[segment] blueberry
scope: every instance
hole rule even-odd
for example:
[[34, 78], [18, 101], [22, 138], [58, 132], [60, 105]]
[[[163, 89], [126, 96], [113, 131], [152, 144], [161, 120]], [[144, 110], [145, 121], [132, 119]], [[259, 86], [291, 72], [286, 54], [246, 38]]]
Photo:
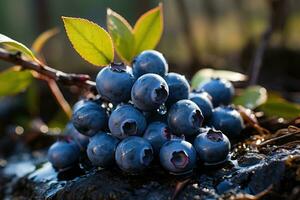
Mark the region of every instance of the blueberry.
[[104, 98], [111, 102], [116, 104], [122, 102], [126, 102], [131, 99], [130, 98], [130, 92], [135, 80], [134, 76], [133, 76], [131, 68], [130, 68], [122, 63], [120, 64], [112, 64], [109, 66], [103, 68], [98, 74], [96, 80], [96, 87], [100, 95]]
[[71, 138], [80, 148], [81, 149], [86, 149], [87, 146], [89, 142], [89, 137], [82, 134], [77, 131], [74, 126], [72, 122], [69, 122], [66, 126], [64, 131], [64, 135], [66, 135], [66, 136]]
[[134, 84], [131, 91], [131, 98], [134, 105], [141, 110], [146, 111], [151, 111], [159, 108], [159, 106], [166, 102], [167, 99], [169, 94], [169, 90], [168, 86], [166, 82], [163, 78], [156, 74], [145, 74], [138, 78]]
[[237, 138], [244, 127], [243, 119], [242, 118], [239, 112], [232, 107], [230, 106], [226, 106], [228, 107], [220, 106], [222, 107], [218, 107], [213, 110], [212, 116], [208, 124], [218, 130], [221, 130], [224, 134], [230, 138]]
[[167, 123], [167, 111], [164, 112], [164, 114], [160, 114], [159, 112], [155, 111], [151, 112], [143, 112], [143, 116], [144, 115], [147, 122], [149, 124], [153, 122], [154, 122], [158, 121]]
[[235, 188], [237, 186], [234, 184], [229, 180], [223, 180], [223, 181], [219, 183], [216, 187], [217, 192], [220, 194], [222, 194], [230, 190]]
[[158, 154], [161, 147], [161, 146], [171, 138], [171, 134], [166, 124], [162, 122], [158, 122], [158, 121], [149, 124], [143, 136], [144, 138], [150, 142], [153, 148], [155, 154]]
[[194, 142], [194, 146], [198, 154], [201, 161], [206, 165], [214, 165], [222, 163], [227, 160], [228, 155], [230, 150], [230, 142], [226, 136], [220, 131], [218, 131], [214, 129], [210, 128], [206, 129], [195, 138]]
[[72, 120], [74, 127], [81, 133], [87, 136], [92, 136], [98, 132], [106, 127], [108, 118], [106, 110], [99, 105], [95, 102], [91, 101], [87, 101], [78, 109], [73, 113]]
[[109, 120], [109, 128], [111, 132], [112, 135], [118, 138], [122, 139], [129, 136], [138, 135], [142, 135], [144, 131], [146, 128], [146, 122], [145, 118], [142, 113], [131, 105], [129, 104], [122, 104], [124, 105], [119, 105], [111, 114]]
[[212, 102], [215, 108], [216, 107], [220, 105], [228, 105], [231, 101], [233, 97], [234, 93], [234, 88], [231, 82], [226, 80], [227, 79], [216, 78], [212, 78], [212, 79], [200, 85], [198, 89], [203, 90], [210, 94], [212, 98]]
[[165, 79], [168, 85], [169, 89], [169, 96], [167, 100], [166, 104], [170, 106], [180, 100], [184, 99], [188, 99], [189, 96], [190, 86], [188, 82], [185, 77], [177, 73], [175, 73], [171, 72], [166, 75]]
[[150, 165], [150, 164], [153, 159], [153, 150], [151, 145], [148, 141], [143, 138], [135, 136], [130, 136], [119, 143], [116, 149], [115, 155], [115, 159], [120, 169], [121, 169], [126, 172], [131, 173], [138, 173], [145, 169], [146, 167]]
[[207, 92], [201, 91], [199, 92], [191, 92], [189, 96], [189, 99], [198, 105], [198, 106], [201, 110], [204, 117], [205, 122], [206, 121], [211, 117], [213, 108], [213, 105], [211, 101], [211, 97]]
[[168, 71], [168, 65], [164, 57], [160, 52], [153, 50], [146, 50], [142, 52], [133, 60], [133, 73], [136, 78], [148, 73], [152, 73], [157, 74], [163, 77], [165, 76]]
[[85, 105], [86, 102], [93, 102], [86, 99], [82, 99], [78, 101], [73, 105], [72, 109], [74, 114], [74, 112], [75, 112], [84, 105]]
[[114, 164], [115, 159], [114, 154], [115, 156], [115, 150], [119, 141], [119, 140], [112, 136], [104, 132], [99, 132], [90, 139], [90, 142], [87, 149], [87, 154], [89, 159], [92, 163], [95, 166], [104, 167], [102, 168], [110, 166]]
[[189, 172], [191, 172], [196, 165], [196, 152], [193, 146], [189, 142], [179, 139], [174, 139], [172, 140], [167, 142], [161, 147], [159, 156], [161, 165], [167, 170], [173, 173], [178, 174]]
[[179, 135], [183, 134], [187, 136], [191, 136], [195, 134], [202, 124], [203, 118], [202, 112], [196, 104], [190, 100], [181, 100], [172, 105], [172, 106], [169, 111], [168, 116], [168, 124], [173, 134]]
[[80, 154], [80, 150], [78, 146], [73, 142], [62, 141], [58, 141], [51, 145], [51, 146], [48, 151], [48, 159], [52, 164], [54, 168], [61, 169], [65, 169], [72, 166], [78, 162]]

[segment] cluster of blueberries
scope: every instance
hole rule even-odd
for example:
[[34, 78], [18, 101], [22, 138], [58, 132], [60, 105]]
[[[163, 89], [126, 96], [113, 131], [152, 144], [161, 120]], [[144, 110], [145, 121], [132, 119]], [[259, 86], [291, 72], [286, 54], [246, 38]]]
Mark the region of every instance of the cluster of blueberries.
[[159, 160], [163, 168], [174, 174], [182, 174], [190, 172], [196, 167], [197, 163], [207, 165], [216, 165], [226, 161], [230, 150], [230, 143], [229, 139], [238, 137], [244, 126], [243, 121], [238, 111], [229, 105], [234, 94], [234, 87], [229, 81], [218, 78], [214, 78], [200, 85], [197, 90], [190, 91], [190, 86], [185, 77], [177, 73], [168, 72], [168, 65], [162, 54], [153, 50], [145, 50], [134, 59], [131, 68], [123, 64], [112, 64], [101, 69], [96, 78], [96, 85], [100, 98], [79, 101], [74, 106], [72, 120], [66, 127], [64, 140], [59, 140], [52, 145], [48, 152], [48, 159], [56, 169], [64, 169], [78, 163], [81, 149], [86, 151], [88, 158], [94, 166], [106, 168], [116, 164], [121, 170], [133, 174], [140, 172], [149, 166], [153, 159]]

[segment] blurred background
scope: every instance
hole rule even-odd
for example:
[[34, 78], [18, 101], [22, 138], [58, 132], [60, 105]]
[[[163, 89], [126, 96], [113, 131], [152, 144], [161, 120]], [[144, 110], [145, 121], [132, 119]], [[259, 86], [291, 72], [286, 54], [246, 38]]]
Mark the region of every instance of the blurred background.
[[[275, 90], [281, 93], [288, 99], [295, 102], [300, 102], [300, 14], [300, 1], [294, 0], [197, 0], [164, 0], [164, 33], [157, 49], [163, 53], [169, 62], [170, 70], [182, 73], [189, 78], [200, 69], [209, 67], [217, 69], [225, 69], [239, 72], [249, 75], [250, 84], [260, 84], [270, 90]], [[0, 32], [29, 46], [40, 33], [49, 29], [56, 27], [60, 28], [60, 33], [48, 42], [43, 51], [44, 56], [50, 66], [67, 72], [82, 73], [87, 73], [94, 77], [99, 69], [86, 62], [75, 52], [66, 36], [60, 16], [69, 16], [87, 18], [106, 28], [106, 11], [108, 7], [121, 14], [133, 25], [140, 15], [152, 8], [157, 6], [160, 1], [154, 0], [71, 0], [0, 0]], [[47, 84], [41, 81], [36, 81], [26, 94], [20, 94], [21, 98], [10, 97], [1, 99], [0, 108], [1, 124], [6, 124], [12, 121], [16, 124], [25, 124], [26, 118], [18, 117], [8, 117], [16, 113], [9, 109], [14, 109], [19, 112], [42, 117], [41, 121], [54, 126], [61, 126], [65, 123], [66, 118], [49, 91]], [[66, 98], [72, 105], [79, 97], [71, 93], [68, 89], [61, 87]], [[0, 70], [4, 69], [9, 64], [0, 62]]]

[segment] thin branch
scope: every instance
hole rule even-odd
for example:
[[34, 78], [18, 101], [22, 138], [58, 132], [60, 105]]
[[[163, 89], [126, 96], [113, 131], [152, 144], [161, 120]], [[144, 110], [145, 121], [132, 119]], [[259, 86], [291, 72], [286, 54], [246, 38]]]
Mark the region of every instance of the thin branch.
[[66, 114], [67, 115], [69, 119], [71, 119], [72, 113], [72, 109], [69, 104], [65, 99], [63, 95], [56, 82], [52, 79], [48, 79], [48, 85], [53, 94], [60, 106]]
[[69, 86], [75, 85], [81, 88], [84, 88], [91, 91], [95, 92], [95, 82], [94, 82], [90, 80], [90, 76], [85, 74], [80, 74], [66, 73], [59, 70], [57, 70], [46, 65], [41, 63], [39, 63], [36, 61], [32, 61], [26, 60], [19, 55], [21, 54], [17, 53], [17, 54], [9, 52], [6, 50], [0, 48], [0, 60], [6, 61], [13, 64], [21, 66], [25, 69], [27, 69], [35, 71], [40, 74], [47, 77], [47, 78], [52, 79], [59, 83], [61, 83], [65, 85], [71, 85]]
[[288, 1], [286, 0], [269, 0], [269, 3], [271, 14], [269, 21], [269, 24], [265, 31], [262, 35], [259, 46], [257, 48], [254, 55], [253, 60], [250, 67], [251, 71], [250, 81], [250, 85], [254, 85], [257, 83], [259, 74], [261, 69], [262, 65], [263, 58], [269, 42], [274, 31], [281, 30], [283, 29], [286, 23], [288, 12]]
[[250, 85], [255, 85], [257, 82], [259, 74], [261, 69], [263, 57], [267, 46], [270, 40], [273, 30], [272, 26], [271, 26], [267, 28], [267, 29], [263, 34], [259, 45], [257, 49], [256, 50], [251, 68], [252, 70], [251, 78], [250, 81]]
[[290, 126], [286, 129], [282, 129], [280, 130], [275, 134], [278, 135], [280, 133], [284, 133], [286, 134], [276, 137], [275, 137], [265, 141], [258, 145], [258, 147], [260, 147], [271, 144], [272, 143], [276, 142], [280, 140], [287, 139], [285, 138], [291, 137], [295, 135], [298, 135], [300, 132], [300, 128], [294, 126]]

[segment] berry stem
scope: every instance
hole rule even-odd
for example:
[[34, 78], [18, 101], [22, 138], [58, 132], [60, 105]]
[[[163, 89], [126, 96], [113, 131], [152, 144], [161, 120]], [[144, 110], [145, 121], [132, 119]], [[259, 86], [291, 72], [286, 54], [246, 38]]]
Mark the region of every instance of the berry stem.
[[1, 60], [17, 65], [21, 66], [25, 69], [27, 69], [35, 71], [40, 74], [59, 83], [61, 83], [65, 85], [74, 86], [74, 85], [81, 88], [84, 88], [91, 91], [96, 91], [95, 86], [95, 82], [91, 81], [89, 75], [84, 74], [80, 74], [66, 73], [62, 71], [52, 68], [40, 62], [36, 61], [32, 61], [26, 60], [20, 56], [20, 53], [12, 53], [0, 48], [0, 60]]

